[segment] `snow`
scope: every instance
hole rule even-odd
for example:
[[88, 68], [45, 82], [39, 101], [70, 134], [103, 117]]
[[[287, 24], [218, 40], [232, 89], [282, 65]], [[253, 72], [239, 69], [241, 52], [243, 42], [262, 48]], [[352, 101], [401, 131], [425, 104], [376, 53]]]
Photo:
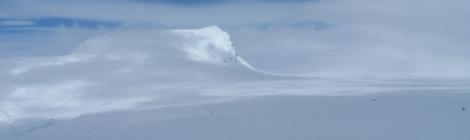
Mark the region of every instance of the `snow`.
[[[197, 88], [213, 85], [214, 81], [227, 82], [260, 78], [268, 78], [272, 76], [249, 70], [253, 69], [247, 62], [239, 63], [237, 54], [230, 40], [229, 34], [215, 26], [198, 29], [176, 30], [143, 30], [123, 29], [94, 36], [82, 43], [76, 50], [65, 56], [36, 58], [22, 58], [5, 61], [6, 64], [13, 64], [14, 66], [5, 69], [7, 73], [2, 73], [4, 79], [10, 79], [10, 82], [0, 86], [7, 89], [0, 94], [4, 97], [0, 103], [0, 108], [10, 115], [0, 115], [0, 122], [11, 123], [21, 119], [52, 118], [73, 118], [85, 114], [133, 108], [144, 102], [157, 100], [163, 96], [185, 96], [176, 93], [190, 91]], [[185, 93], [194, 96], [201, 93]]]
[[470, 111], [460, 111], [461, 105], [467, 105], [470, 98], [467, 93], [460, 91], [453, 91], [444, 90], [427, 92], [413, 91], [404, 92], [404, 91], [368, 96], [344, 96], [340, 97], [324, 96], [278, 96], [262, 97], [226, 102], [182, 106], [154, 109], [122, 111], [81, 116], [75, 119], [59, 120], [47, 119], [26, 124], [14, 124], [1, 127], [2, 132], [1, 139], [25, 140], [30, 139], [59, 139], [78, 140], [83, 139], [96, 140], [109, 139], [118, 140], [141, 139], [194, 139], [209, 140], [232, 139], [257, 140], [261, 139], [278, 140], [293, 139], [308, 140], [312, 139], [333, 140], [353, 139], [370, 140], [394, 140], [398, 139], [409, 140], [421, 139], [432, 140], [450, 139], [457, 140], [464, 140], [470, 138], [468, 131], [470, 127]]
[[234, 61], [236, 61], [237, 54], [231, 42], [229, 34], [222, 30], [216, 26], [210, 26], [204, 28], [192, 30], [191, 29], [187, 30], [174, 30], [174, 32], [182, 35], [183, 36], [194, 40], [195, 42], [188, 43], [183, 45], [184, 49], [188, 54], [190, 58], [196, 61], [216, 64], [227, 63]]
[[326, 140], [343, 139], [469, 139], [470, 135], [464, 132], [470, 127], [469, 112], [461, 109], [469, 106], [466, 92], [470, 91], [469, 81], [464, 79], [355, 79], [320, 77], [305, 77], [277, 74], [259, 70], [240, 56], [233, 45], [229, 34], [215, 25], [197, 29], [162, 30], [158, 29], [120, 29], [97, 35], [88, 39], [67, 55], [51, 57], [37, 57], [4, 59], [0, 61], [0, 116], [0, 139], [85, 139], [139, 139], [322, 139]]

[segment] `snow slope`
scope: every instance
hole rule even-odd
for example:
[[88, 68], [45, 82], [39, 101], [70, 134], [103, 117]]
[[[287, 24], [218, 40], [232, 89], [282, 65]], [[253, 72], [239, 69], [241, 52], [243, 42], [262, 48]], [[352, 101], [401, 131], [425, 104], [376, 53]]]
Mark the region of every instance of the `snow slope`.
[[[0, 105], [0, 139], [30, 139], [35, 136], [41, 136], [45, 139], [53, 139], [64, 132], [69, 136], [89, 135], [91, 139], [131, 139], [124, 137], [116, 137], [115, 133], [125, 133], [130, 129], [128, 136], [146, 136], [154, 138], [164, 138], [178, 139], [167, 135], [149, 136], [153, 129], [164, 131], [166, 127], [162, 126], [160, 117], [172, 119], [181, 118], [184, 123], [170, 123], [172, 133], [202, 119], [215, 127], [230, 127], [226, 132], [221, 129], [212, 130], [221, 134], [238, 131], [243, 132], [247, 139], [265, 138], [286, 138], [298, 134], [306, 134], [313, 124], [302, 125], [298, 130], [292, 130], [303, 121], [309, 121], [310, 118], [301, 118], [293, 123], [281, 123], [279, 131], [289, 131], [284, 137], [276, 137], [277, 132], [271, 137], [264, 131], [259, 134], [251, 134], [250, 131], [257, 131], [270, 122], [289, 121], [285, 113], [293, 113], [288, 110], [277, 111], [269, 106], [277, 106], [277, 104], [263, 104], [263, 102], [270, 102], [270, 98], [245, 106], [241, 99], [270, 95], [303, 95], [328, 96], [332, 98], [339, 98], [372, 94], [432, 91], [459, 92], [470, 91], [469, 80], [408, 79], [404, 80], [378, 79], [356, 80], [329, 78], [282, 76], [258, 70], [238, 55], [231, 41], [228, 33], [215, 26], [196, 29], [161, 30], [155, 29], [120, 29], [92, 37], [83, 43], [68, 55], [52, 57], [16, 58], [0, 60]], [[300, 106], [326, 106], [332, 103], [327, 101], [311, 105], [309, 101], [316, 102], [316, 98], [309, 98], [308, 102], [296, 103], [297, 99], [278, 101], [281, 103], [288, 102], [293, 104], [285, 104], [287, 108], [296, 108]], [[205, 116], [198, 119], [201, 110], [209, 114], [217, 113], [212, 107], [204, 107], [215, 104], [228, 111], [214, 122]], [[198, 131], [205, 135], [192, 133], [185, 136], [199, 136], [203, 139], [223, 139], [223, 135], [210, 135], [205, 131], [212, 128], [204, 128], [204, 124], [196, 124], [192, 127], [203, 127]], [[237, 121], [247, 125], [233, 128], [225, 121]], [[172, 110], [176, 108], [175, 115], [158, 113], [162, 108]], [[140, 118], [136, 113], [150, 114], [157, 118]], [[306, 111], [291, 117], [298, 117], [315, 113]], [[244, 108], [250, 108], [254, 115], [244, 114]], [[461, 106], [448, 102], [445, 106], [456, 108]], [[199, 108], [195, 110], [179, 110], [180, 107]], [[330, 108], [316, 110], [327, 114]], [[366, 114], [359, 114], [359, 118], [371, 117]], [[318, 129], [329, 125], [323, 124], [313, 128]], [[339, 124], [333, 123], [334, 128], [342, 128]], [[392, 106], [397, 104], [389, 102], [384, 106]], [[338, 113], [335, 117], [342, 118], [344, 114]], [[449, 120], [451, 116], [437, 116], [430, 117], [443, 117]], [[149, 122], [149, 126], [140, 126], [140, 124]], [[468, 98], [464, 93], [457, 96]], [[398, 109], [393, 113], [404, 113]], [[306, 135], [305, 139], [316, 138]], [[383, 127], [369, 127], [370, 130]], [[327, 139], [334, 139], [337, 137], [323, 137]], [[442, 96], [432, 94], [432, 98]], [[264, 112], [273, 116], [263, 116]], [[89, 126], [90, 121], [97, 126]], [[331, 127], [328, 134], [335, 131]], [[358, 102], [360, 108], [365, 106]], [[108, 121], [92, 121], [104, 119]], [[240, 136], [235, 139], [245, 139]], [[416, 127], [417, 130], [425, 127]], [[265, 117], [267, 122], [262, 121]]]
[[115, 110], [134, 108], [140, 103], [155, 100], [164, 96], [181, 96], [171, 94], [177, 94], [217, 81], [231, 81], [269, 78], [270, 76], [250, 70], [246, 62], [241, 63], [227, 33], [215, 26], [205, 28], [190, 30], [118, 30], [90, 38], [69, 55], [56, 57], [34, 58], [26, 58], [4, 61], [4, 65], [14, 65], [2, 70], [1, 76], [8, 81], [0, 84], [3, 90], [1, 91], [2, 99], [0, 105], [3, 112], [0, 116], [0, 122], [10, 122], [22, 119], [35, 118], [72, 118], [84, 114]]
[[324, 140], [414, 140], [418, 139], [435, 140], [449, 139], [456, 140], [465, 140], [470, 138], [468, 131], [470, 127], [470, 111], [462, 111], [461, 107], [467, 105], [470, 97], [465, 91], [434, 90], [436, 91], [402, 91], [370, 96], [349, 96], [339, 97], [323, 96], [319, 97], [311, 96], [279, 96], [255, 98], [225, 102], [143, 110], [121, 111], [87, 115], [75, 119], [59, 120], [49, 119], [27, 124], [8, 125], [0, 127], [2, 140], [58, 139], [77, 140], [102, 140], [106, 139], [121, 140], [148, 139], [185, 140], [219, 140], [223, 139], [238, 140], [284, 140], [288, 139], [305, 140], [319, 139]]

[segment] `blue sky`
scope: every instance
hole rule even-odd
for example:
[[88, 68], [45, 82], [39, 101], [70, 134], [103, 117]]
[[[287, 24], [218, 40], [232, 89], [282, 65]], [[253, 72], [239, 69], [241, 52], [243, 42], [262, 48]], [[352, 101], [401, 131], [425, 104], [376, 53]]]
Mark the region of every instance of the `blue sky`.
[[218, 4], [236, 3], [238, 2], [248, 1], [267, 2], [296, 2], [315, 1], [313, 0], [134, 0], [136, 1], [145, 2], [163, 3], [172, 4], [183, 5], [194, 6], [199, 5]]
[[[297, 6], [303, 3], [312, 2], [314, 0], [116, 0], [118, 1], [104, 0], [92, 1], [86, 0], [82, 2], [49, 0], [44, 1], [32, 0], [20, 0], [18, 1], [2, 1], [1, 7], [5, 12], [0, 13], [0, 32], [6, 32], [23, 31], [23, 29], [52, 28], [79, 28], [96, 29], [102, 27], [118, 27], [116, 26], [130, 23], [144, 25], [148, 24], [157, 25], [164, 27], [178, 26], [183, 27], [190, 27], [194, 25], [201, 26], [205, 24], [210, 24], [210, 22], [206, 22], [195, 21], [192, 23], [188, 22], [181, 24], [168, 23], [162, 19], [155, 18], [160, 17], [168, 18], [172, 16], [171, 11], [176, 15], [185, 14], [186, 11], [197, 12], [196, 17], [203, 15], [207, 11], [201, 10], [196, 10], [202, 8], [212, 9], [242, 5], [250, 5], [255, 3], [259, 6], [250, 6], [250, 9], [268, 6], [273, 6], [277, 8], [268, 8], [270, 11], [260, 12], [265, 14], [278, 8], [282, 8], [284, 4], [289, 5], [295, 4]], [[278, 19], [274, 21], [262, 21], [264, 20], [243, 22], [242, 20], [238, 23], [234, 22], [222, 24], [242, 24], [264, 28], [275, 25], [297, 26], [296, 27], [313, 25], [316, 29], [326, 27], [324, 22], [312, 19], [298, 21], [293, 21]], [[122, 13], [135, 13], [132, 10], [147, 9], [158, 11], [161, 9], [165, 9], [163, 14], [147, 18], [139, 18], [139, 16], [144, 16], [152, 15], [152, 13], [145, 13], [137, 12], [131, 16], [136, 16], [140, 19], [125, 19], [126, 16], [119, 17], [119, 15], [108, 15], [93, 17], [93, 13], [87, 13], [88, 7], [92, 11], [95, 9], [104, 10], [96, 12], [97, 16], [101, 13], [108, 14], [108, 10], [115, 12], [117, 14]], [[122, 5], [124, 9], [121, 11], [113, 11]], [[68, 14], [61, 15], [59, 9], [63, 9], [64, 13]], [[113, 9], [104, 9], [108, 6], [113, 6]], [[234, 9], [227, 9], [231, 12], [238, 12]], [[55, 6], [64, 2], [63, 7]], [[244, 17], [232, 17], [237, 20]], [[177, 22], [182, 19], [177, 18]]]
[[[46, 55], [51, 54], [57, 54], [57, 52], [61, 52], [71, 50], [66, 47], [60, 47], [57, 45], [71, 45], [73, 44], [64, 43], [53, 44], [48, 42], [61, 42], [55, 40], [61, 38], [57, 36], [67, 36], [66, 34], [62, 34], [68, 30], [75, 30], [80, 29], [93, 31], [102, 28], [116, 28], [120, 23], [101, 21], [80, 19], [76, 18], [58, 17], [36, 17], [34, 18], [23, 18], [19, 19], [15, 18], [4, 18], [0, 19], [0, 40], [2, 43], [0, 49], [0, 53], [1, 57], [14, 57], [15, 55], [24, 56], [35, 56], [38, 54]], [[69, 33], [70, 35], [74, 33]]]
[[117, 22], [111, 22], [95, 20], [90, 20], [74, 18], [62, 17], [36, 17], [34, 18], [0, 18], [0, 35], [6, 35], [4, 36], [13, 35], [26, 34], [30, 33], [39, 32], [50, 32], [50, 29], [65, 28], [80, 28], [85, 29], [96, 30], [100, 28], [111, 28], [116, 27], [121, 24]]
[[32, 27], [41, 28], [56, 28], [60, 27], [71, 28], [71, 27], [78, 28], [87, 28], [96, 29], [102, 26], [105, 27], [114, 27], [118, 25], [118, 23], [108, 22], [89, 20], [82, 19], [78, 19], [63, 17], [37, 17], [39, 18], [34, 18], [18, 19], [10, 18], [0, 19], [0, 23], [8, 23], [8, 21], [16, 21], [20, 24], [14, 26], [14, 23], [11, 25], [0, 24], [0, 29], [5, 30], [11, 29], [28, 28], [34, 28]]

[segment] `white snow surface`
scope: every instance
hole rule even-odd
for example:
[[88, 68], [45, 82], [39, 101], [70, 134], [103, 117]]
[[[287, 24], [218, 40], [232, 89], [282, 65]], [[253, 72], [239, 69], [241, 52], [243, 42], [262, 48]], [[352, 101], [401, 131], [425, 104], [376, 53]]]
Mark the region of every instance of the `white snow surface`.
[[0, 105], [0, 109], [4, 112], [0, 116], [0, 122], [11, 122], [22, 119], [47, 118], [71, 118], [90, 113], [133, 108], [144, 102], [156, 100], [162, 96], [182, 96], [174, 94], [196, 94], [191, 89], [216, 81], [233, 81], [242, 79], [263, 78], [271, 77], [250, 70], [244, 66], [250, 64], [238, 62], [236, 52], [232, 45], [228, 34], [215, 26], [191, 30], [118, 30], [90, 38], [69, 55], [56, 57], [30, 58], [20, 58], [2, 61], [3, 64], [13, 66], [2, 68], [2, 79], [9, 79], [0, 83], [2, 99]]
[[[306, 77], [272, 74], [257, 69], [238, 55], [231, 41], [228, 33], [215, 26], [196, 29], [161, 30], [157, 29], [120, 29], [89, 38], [68, 55], [52, 57], [12, 58], [0, 60], [0, 98], [0, 127], [6, 132], [0, 138], [14, 139], [18, 135], [36, 133], [38, 129], [45, 129], [59, 122], [67, 122], [57, 128], [65, 127], [67, 131], [76, 131], [69, 128], [78, 128], [79, 122], [83, 120], [82, 116], [91, 116], [91, 120], [109, 117], [106, 113], [117, 112], [127, 120], [139, 117], [128, 114], [134, 112], [143, 113], [147, 112], [157, 117], [159, 113], [151, 113], [161, 108], [191, 106], [219, 103], [221, 107], [230, 110], [232, 104], [222, 104], [230, 101], [268, 95], [293, 95], [302, 96], [309, 95], [337, 97], [399, 92], [404, 91], [423, 91], [427, 90], [457, 92], [469, 90], [468, 81], [464, 80], [408, 79], [404, 80], [388, 79], [371, 79], [355, 80], [332, 78]], [[297, 104], [295, 100], [285, 100], [290, 103], [286, 108], [307, 105], [317, 105], [322, 106], [331, 103], [326, 101], [313, 104], [306, 102]], [[151, 126], [140, 127], [136, 125], [142, 121], [156, 122], [162, 119], [150, 120], [146, 118], [140, 121], [130, 122], [130, 128], [141, 129], [153, 129], [148, 127], [163, 127]], [[260, 105], [259, 109], [266, 110], [269, 115], [278, 111], [258, 103], [248, 103], [254, 106], [253, 111]], [[183, 121], [196, 121], [183, 111], [175, 114], [177, 118], [183, 116]], [[252, 115], [232, 114], [232, 117], [262, 117], [262, 111]], [[243, 103], [235, 102], [235, 113], [243, 113]], [[127, 127], [125, 123], [115, 129], [107, 128], [111, 132], [117, 132], [124, 133], [119, 128]], [[234, 120], [256, 123], [259, 121], [239, 119]], [[210, 114], [215, 113], [211, 108], [203, 107]], [[272, 121], [281, 121], [286, 119], [274, 117]], [[44, 131], [49, 136], [55, 135], [50, 131]], [[107, 136], [106, 132], [101, 131], [99, 136]], [[95, 128], [86, 126], [87, 131]], [[392, 106], [394, 103], [388, 103], [384, 106]], [[163, 115], [159, 117], [171, 117], [171, 115]], [[224, 125], [215, 122], [211, 125]], [[185, 124], [175, 122], [176, 126]], [[217, 134], [213, 139], [220, 138]], [[364, 103], [358, 103], [361, 108]], [[39, 126], [33, 123], [39, 121]], [[338, 117], [345, 115], [340, 113]], [[79, 135], [78, 132], [71, 135]], [[91, 139], [101, 139], [95, 137]]]

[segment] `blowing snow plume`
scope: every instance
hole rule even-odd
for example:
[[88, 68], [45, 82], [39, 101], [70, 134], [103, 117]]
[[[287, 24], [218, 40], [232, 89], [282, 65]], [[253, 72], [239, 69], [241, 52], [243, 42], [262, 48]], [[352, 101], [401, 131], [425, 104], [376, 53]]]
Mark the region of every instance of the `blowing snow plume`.
[[156, 100], [170, 96], [193, 96], [198, 92], [195, 88], [203, 88], [211, 83], [224, 82], [244, 81], [252, 79], [264, 79], [272, 77], [252, 70], [255, 69], [237, 55], [228, 34], [215, 26], [191, 30], [120, 30], [96, 36], [87, 40], [69, 55], [56, 57], [28, 58], [20, 58], [2, 61], [2, 66], [10, 66], [2, 68], [1, 79], [7, 79], [0, 82], [2, 100], [0, 106], [3, 114], [0, 114], [0, 122], [9, 122], [21, 119], [48, 118], [72, 118], [84, 114], [115, 110], [129, 109], [137, 106], [141, 103]]

